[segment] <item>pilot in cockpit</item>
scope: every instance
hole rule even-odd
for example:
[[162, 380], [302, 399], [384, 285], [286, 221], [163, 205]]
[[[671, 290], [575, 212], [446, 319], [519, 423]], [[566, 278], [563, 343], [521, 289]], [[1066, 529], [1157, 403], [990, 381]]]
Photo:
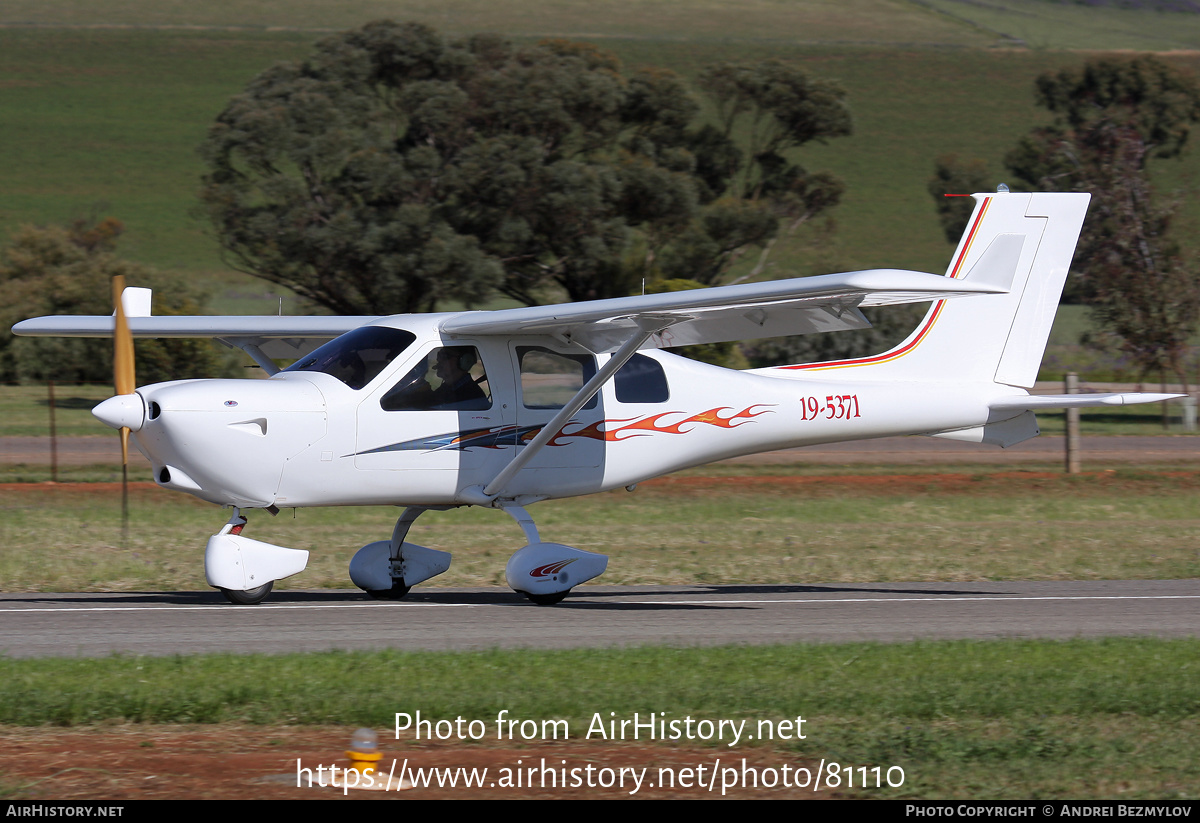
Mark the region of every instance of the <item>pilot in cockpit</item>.
[[473, 346], [443, 347], [435, 351], [431, 365], [428, 358], [419, 363], [394, 387], [382, 398], [381, 405], [385, 411], [419, 410], [481, 410], [491, 408], [490, 400], [470, 371], [478, 362], [478, 354]]
[[453, 408], [487, 408], [486, 395], [471, 375], [469, 370], [478, 360], [474, 347], [447, 347], [439, 350], [436, 357], [435, 373], [442, 383], [431, 391], [431, 407], [444, 409]]

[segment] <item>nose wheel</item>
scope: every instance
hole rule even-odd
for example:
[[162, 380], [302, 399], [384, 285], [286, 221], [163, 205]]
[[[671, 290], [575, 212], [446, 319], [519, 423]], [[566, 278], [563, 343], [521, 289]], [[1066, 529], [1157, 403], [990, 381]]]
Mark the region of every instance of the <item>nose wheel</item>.
[[230, 602], [237, 605], [256, 605], [262, 602], [272, 591], [274, 580], [261, 586], [247, 590], [237, 590], [225, 588], [219, 589], [226, 599]]

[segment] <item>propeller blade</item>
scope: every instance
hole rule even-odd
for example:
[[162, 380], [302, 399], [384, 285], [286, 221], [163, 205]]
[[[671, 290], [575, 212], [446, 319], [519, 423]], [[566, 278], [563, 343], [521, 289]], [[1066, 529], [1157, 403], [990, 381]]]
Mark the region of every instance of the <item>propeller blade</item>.
[[113, 298], [115, 309], [114, 348], [114, 381], [116, 394], [132, 394], [136, 387], [133, 339], [125, 312], [122, 298], [125, 288], [124, 275], [113, 276]]
[[[136, 387], [133, 339], [125, 312], [123, 298], [125, 287], [124, 275], [113, 276], [112, 284], [114, 308], [114, 387], [117, 395], [133, 395]], [[130, 428], [123, 425], [120, 430], [122, 457], [122, 543], [128, 544], [129, 521], [128, 498], [128, 448]]]

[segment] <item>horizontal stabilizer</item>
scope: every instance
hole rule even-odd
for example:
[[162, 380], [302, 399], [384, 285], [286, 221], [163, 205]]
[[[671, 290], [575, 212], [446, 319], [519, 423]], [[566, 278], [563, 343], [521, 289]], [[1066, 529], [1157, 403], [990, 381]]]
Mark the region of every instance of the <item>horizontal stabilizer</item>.
[[989, 404], [989, 408], [994, 411], [1012, 411], [1063, 408], [1107, 406], [1119, 406], [1166, 401], [1187, 396], [1182, 394], [1140, 393], [1106, 393], [1099, 394], [1030, 395], [1009, 397], [992, 400]]

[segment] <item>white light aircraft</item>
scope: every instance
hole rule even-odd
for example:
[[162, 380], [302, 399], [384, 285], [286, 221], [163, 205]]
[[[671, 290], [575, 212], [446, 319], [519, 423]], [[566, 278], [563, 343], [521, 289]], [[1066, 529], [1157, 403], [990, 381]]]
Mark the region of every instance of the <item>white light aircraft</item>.
[[[277, 581], [304, 570], [309, 553], [243, 537], [244, 509], [379, 504], [405, 507], [390, 538], [361, 547], [349, 566], [353, 582], [376, 597], [397, 597], [449, 567], [451, 555], [405, 541], [411, 525], [424, 511], [474, 505], [501, 509], [518, 521], [527, 541], [506, 563], [507, 584], [537, 604], [551, 604], [605, 570], [608, 557], [543, 540], [525, 507], [534, 502], [627, 487], [660, 474], [740, 455], [815, 444], [914, 434], [1009, 446], [1038, 435], [1035, 409], [1151, 402], [1176, 396], [1151, 394], [1030, 395], [1088, 204], [1088, 194], [1007, 193], [977, 194], [975, 210], [946, 275], [884, 269], [533, 308], [379, 317], [152, 317], [147, 290], [126, 289], [115, 317], [44, 317], [14, 326], [19, 335], [109, 336], [126, 321], [133, 337], [212, 337], [243, 349], [270, 375], [269, 379], [186, 379], [126, 390], [96, 407], [95, 416], [114, 428], [126, 428], [151, 463], [158, 484], [234, 509], [227, 524], [207, 541], [206, 579], [236, 604], [259, 603]], [[869, 327], [860, 307], [933, 302], [918, 328], [895, 349], [870, 357], [739, 371], [719, 368], [660, 351], [663, 347]], [[271, 358], [299, 358], [281, 372]]]

